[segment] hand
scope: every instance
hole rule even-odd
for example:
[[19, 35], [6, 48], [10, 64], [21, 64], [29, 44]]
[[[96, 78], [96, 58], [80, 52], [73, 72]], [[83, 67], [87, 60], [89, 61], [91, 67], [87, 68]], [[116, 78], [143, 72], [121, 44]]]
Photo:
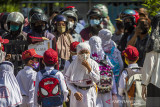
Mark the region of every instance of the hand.
[[89, 73], [91, 72], [91, 68], [89, 64], [85, 59], [82, 63], [82, 65], [86, 67], [87, 68]]
[[75, 96], [76, 100], [81, 101], [83, 99], [83, 95], [79, 92], [77, 92], [73, 95]]
[[5, 58], [5, 60], [9, 61], [10, 59], [11, 61], [11, 54], [7, 54]]
[[141, 30], [139, 26], [137, 26], [135, 30], [135, 32], [136, 36], [141, 35], [142, 30]]
[[142, 97], [145, 102], [146, 100], [146, 86], [144, 85], [142, 85]]
[[44, 37], [41, 38], [44, 40], [50, 40], [48, 38]]

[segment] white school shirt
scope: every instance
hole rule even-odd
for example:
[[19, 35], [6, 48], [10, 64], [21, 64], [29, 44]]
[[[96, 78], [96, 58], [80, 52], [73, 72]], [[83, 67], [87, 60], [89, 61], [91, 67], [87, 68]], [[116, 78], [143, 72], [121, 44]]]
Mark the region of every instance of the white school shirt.
[[[42, 73], [40, 71], [37, 73], [35, 87], [34, 100], [34, 104], [35, 106], [33, 107], [39, 107], [39, 103], [38, 105], [37, 100], [38, 102], [37, 97], [38, 87], [39, 83], [43, 77], [43, 75], [50, 75], [51, 71], [54, 70], [54, 67], [45, 67], [46, 72], [42, 75]], [[63, 74], [59, 71], [59, 73], [58, 71], [55, 75], [58, 79], [59, 77], [59, 79], [61, 82], [62, 89], [64, 97], [64, 101], [67, 101], [68, 92], [66, 84], [64, 78]], [[62, 107], [63, 105], [59, 106], [57, 107]]]
[[33, 68], [29, 66], [25, 66], [24, 69], [20, 70], [17, 75], [16, 78], [19, 84], [22, 96], [24, 95], [28, 97], [28, 102], [25, 103], [27, 103], [31, 106], [29, 107], [34, 107], [34, 96], [35, 84], [36, 76], [37, 72], [33, 70]]
[[[124, 91], [126, 83], [126, 78], [128, 75], [126, 70], [124, 70], [121, 75], [120, 77], [118, 91], [119, 95], [123, 96]], [[133, 64], [128, 65], [128, 68], [138, 68], [139, 67], [137, 63]], [[137, 69], [133, 69], [134, 72], [139, 72], [139, 70]]]

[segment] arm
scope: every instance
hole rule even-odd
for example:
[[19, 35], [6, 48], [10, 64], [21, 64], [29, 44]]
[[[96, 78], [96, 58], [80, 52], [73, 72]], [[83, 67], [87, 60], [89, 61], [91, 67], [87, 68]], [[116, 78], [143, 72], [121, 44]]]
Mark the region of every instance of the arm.
[[120, 96], [123, 96], [124, 91], [126, 83], [127, 72], [125, 71], [123, 71], [121, 76], [120, 77], [119, 83], [118, 92]]
[[152, 76], [153, 71], [155, 67], [154, 63], [155, 64], [156, 64], [156, 60], [155, 53], [157, 53], [152, 51], [148, 53], [147, 52], [145, 59], [143, 67], [141, 70], [142, 70], [142, 84], [146, 85], [147, 86], [149, 84], [151, 76]]
[[36, 74], [34, 75], [32, 75], [29, 82], [29, 99], [28, 104], [29, 102], [30, 107], [34, 107], [34, 92], [35, 88], [34, 83], [36, 79]]
[[34, 103], [35, 107], [38, 107], [39, 106], [38, 102], [38, 98], [37, 100], [38, 96], [37, 93], [38, 95], [38, 87], [40, 80], [39, 81], [40, 72], [38, 72], [36, 78], [35, 88], [34, 95]]
[[59, 76], [61, 83], [62, 88], [64, 97], [64, 101], [67, 101], [68, 92], [66, 84], [64, 78], [63, 74], [60, 72], [59, 71]]
[[115, 81], [114, 74], [112, 79], [113, 81], [112, 90], [112, 94], [117, 94], [117, 90]]
[[32, 44], [36, 44], [35, 43], [44, 41], [42, 37], [35, 37], [30, 34], [28, 34], [27, 37], [27, 41]]
[[121, 53], [118, 49], [118, 60], [120, 67], [120, 73], [123, 69], [124, 67], [123, 61], [121, 55]]

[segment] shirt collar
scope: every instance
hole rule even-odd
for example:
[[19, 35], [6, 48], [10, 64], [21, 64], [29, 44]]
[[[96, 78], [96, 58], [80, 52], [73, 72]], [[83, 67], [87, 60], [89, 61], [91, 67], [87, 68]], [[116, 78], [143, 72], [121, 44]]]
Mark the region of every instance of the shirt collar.
[[24, 69], [32, 69], [33, 71], [33, 68], [29, 66], [25, 66]]
[[52, 65], [51, 67], [45, 66], [45, 70], [53, 70], [54, 68]]
[[137, 63], [133, 63], [135, 64], [129, 64], [128, 67], [129, 68], [139, 67]]

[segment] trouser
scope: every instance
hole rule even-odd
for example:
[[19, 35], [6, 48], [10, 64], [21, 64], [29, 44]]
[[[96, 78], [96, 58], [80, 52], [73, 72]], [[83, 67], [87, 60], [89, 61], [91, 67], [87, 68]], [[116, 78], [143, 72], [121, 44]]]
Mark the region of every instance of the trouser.
[[150, 83], [149, 84], [147, 87], [147, 94], [146, 107], [160, 107], [160, 88], [159, 88], [156, 86]]

